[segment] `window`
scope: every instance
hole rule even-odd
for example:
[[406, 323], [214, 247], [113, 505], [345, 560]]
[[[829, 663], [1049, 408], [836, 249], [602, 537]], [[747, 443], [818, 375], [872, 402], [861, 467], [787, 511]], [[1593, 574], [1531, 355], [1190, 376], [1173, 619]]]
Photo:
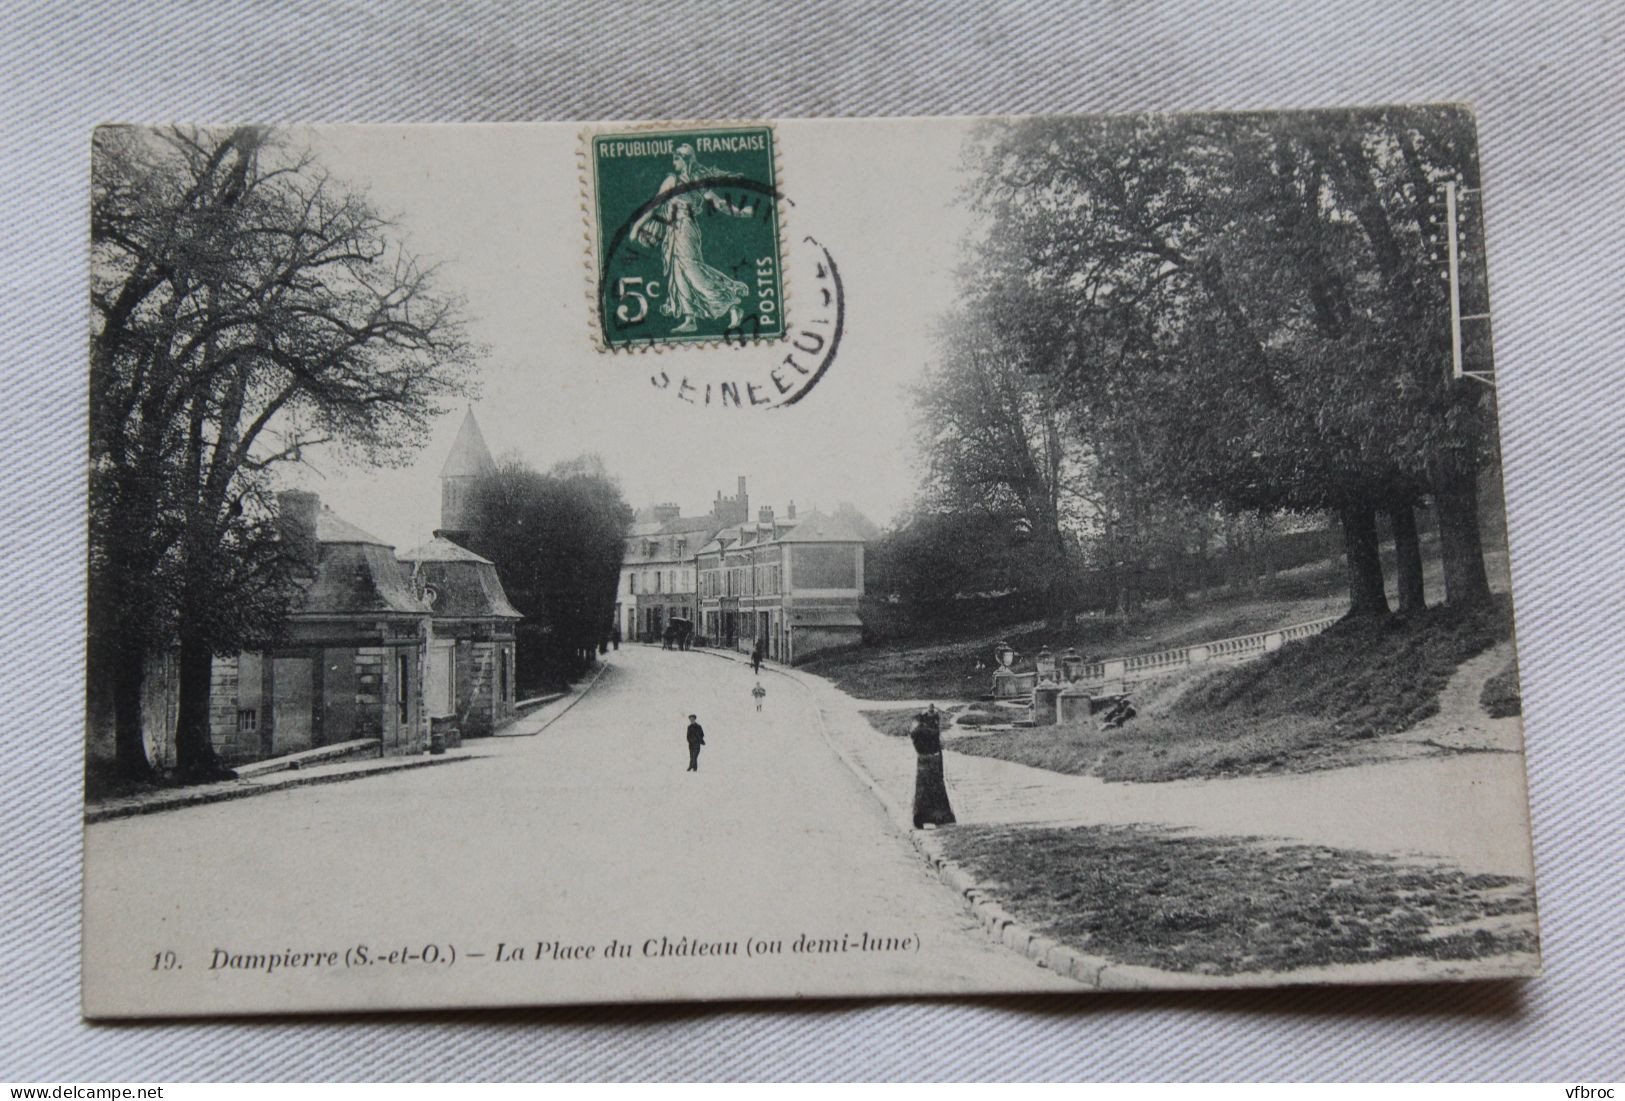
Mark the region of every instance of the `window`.
[[510, 694], [511, 684], [511, 672], [512, 652], [504, 648], [500, 653], [500, 674], [501, 678], [500, 699], [505, 702], [512, 698]]
[[257, 728], [257, 708], [247, 708], [237, 710], [237, 732], [254, 732]]
[[634, 596], [637, 592], [637, 577], [636, 573], [628, 572], [628, 593]]
[[398, 721], [402, 724], [408, 723], [410, 698], [409, 685], [410, 662], [409, 655], [403, 650], [396, 654], [396, 697], [398, 716]]

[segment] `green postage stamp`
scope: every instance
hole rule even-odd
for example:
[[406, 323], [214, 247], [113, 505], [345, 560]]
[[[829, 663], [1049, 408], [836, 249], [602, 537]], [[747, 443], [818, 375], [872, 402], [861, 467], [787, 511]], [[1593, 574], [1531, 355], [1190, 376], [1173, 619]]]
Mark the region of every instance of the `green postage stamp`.
[[595, 133], [588, 138], [588, 215], [592, 224], [594, 325], [600, 343], [607, 349], [690, 343], [744, 343], [782, 338], [786, 327], [774, 137], [772, 127], [759, 125]]

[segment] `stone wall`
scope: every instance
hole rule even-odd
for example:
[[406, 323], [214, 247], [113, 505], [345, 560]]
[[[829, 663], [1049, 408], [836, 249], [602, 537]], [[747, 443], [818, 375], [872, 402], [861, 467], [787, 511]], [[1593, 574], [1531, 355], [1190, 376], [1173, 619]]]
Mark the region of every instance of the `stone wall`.
[[461, 640], [458, 644], [456, 711], [459, 725], [465, 738], [489, 735], [495, 727], [494, 703], [497, 675], [494, 644], [487, 641]]

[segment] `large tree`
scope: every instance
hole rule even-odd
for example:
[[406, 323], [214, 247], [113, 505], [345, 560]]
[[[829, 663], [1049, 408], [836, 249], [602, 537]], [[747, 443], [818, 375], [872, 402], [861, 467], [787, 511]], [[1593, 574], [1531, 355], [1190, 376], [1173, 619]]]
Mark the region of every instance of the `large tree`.
[[1057, 378], [1089, 436], [1116, 454], [1142, 458], [1137, 475], [1148, 489], [1231, 510], [1332, 509], [1341, 515], [1349, 553], [1351, 606], [1355, 614], [1387, 612], [1377, 544], [1377, 511], [1391, 512], [1401, 543], [1402, 599], [1414, 605], [1421, 595], [1412, 506], [1427, 493], [1438, 502], [1451, 602], [1472, 605], [1486, 594], [1474, 513], [1466, 504], [1477, 464], [1491, 447], [1481, 393], [1449, 378], [1445, 299], [1427, 256], [1428, 202], [1445, 178], [1474, 184], [1470, 121], [1456, 111], [1420, 111], [1028, 121], [989, 128], [971, 152], [979, 173], [972, 192], [991, 230], [974, 267], [976, 297], [1000, 300], [1012, 338], [1030, 346], [1023, 359], [1051, 383]]
[[511, 602], [526, 617], [520, 628], [526, 644], [520, 648], [520, 680], [529, 688], [569, 681], [586, 669], [611, 627], [627, 532], [633, 512], [599, 457], [590, 455], [558, 464], [545, 474], [517, 457], [508, 457], [473, 487], [469, 548], [494, 562]]
[[[1065, 410], [1038, 384], [1021, 357], [1026, 352], [1021, 343], [1004, 339], [1004, 327], [984, 312], [967, 311], [947, 320], [939, 337], [940, 355], [915, 392], [920, 443], [928, 459], [922, 504], [925, 512], [976, 513], [1009, 519], [1005, 550], [1031, 566], [1042, 583], [1047, 613], [1063, 621], [1070, 611], [1070, 549], [1077, 526], [1075, 490], [1080, 476], [1077, 435], [1064, 430]], [[1018, 534], [1031, 544], [1018, 552], [1013, 545]]]
[[93, 678], [104, 678], [113, 693], [119, 764], [127, 775], [148, 772], [140, 720], [144, 666], [152, 653], [173, 647], [178, 655], [177, 766], [185, 778], [219, 774], [209, 735], [210, 671], [214, 655], [274, 639], [308, 564], [289, 561], [287, 549], [301, 541], [278, 539], [270, 490], [275, 469], [324, 444], [343, 458], [396, 462], [417, 449], [441, 397], [465, 391], [473, 357], [458, 299], [436, 289], [434, 274], [400, 244], [391, 226], [358, 194], [337, 183], [311, 158], [263, 128], [146, 130], [114, 126], [97, 131], [93, 148], [92, 242], [90, 654]]

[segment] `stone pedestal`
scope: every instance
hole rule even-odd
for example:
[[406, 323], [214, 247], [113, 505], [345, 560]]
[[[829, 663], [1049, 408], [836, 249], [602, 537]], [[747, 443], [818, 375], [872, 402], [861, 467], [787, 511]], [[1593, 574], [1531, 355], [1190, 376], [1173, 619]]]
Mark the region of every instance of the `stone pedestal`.
[[1027, 695], [1034, 690], [1036, 678], [1035, 673], [1014, 673], [1008, 670], [1002, 669], [993, 675], [993, 698], [1001, 700], [1018, 699]]
[[[431, 753], [441, 753], [448, 749], [460, 748], [462, 741], [461, 729], [453, 716], [431, 718], [430, 749]], [[436, 749], [437, 744], [440, 748]]]
[[1055, 725], [1057, 721], [1058, 701], [1061, 694], [1061, 685], [1053, 683], [1040, 683], [1034, 688], [1031, 712], [1033, 724], [1037, 726]]
[[1126, 691], [1126, 661], [1122, 659], [1112, 659], [1103, 663], [1103, 677], [1104, 683], [1101, 691], [1102, 695], [1119, 695]]
[[1092, 697], [1088, 692], [1075, 688], [1068, 688], [1060, 693], [1058, 700], [1058, 722], [1066, 724], [1073, 724], [1093, 729], [1095, 725], [1092, 710]]

